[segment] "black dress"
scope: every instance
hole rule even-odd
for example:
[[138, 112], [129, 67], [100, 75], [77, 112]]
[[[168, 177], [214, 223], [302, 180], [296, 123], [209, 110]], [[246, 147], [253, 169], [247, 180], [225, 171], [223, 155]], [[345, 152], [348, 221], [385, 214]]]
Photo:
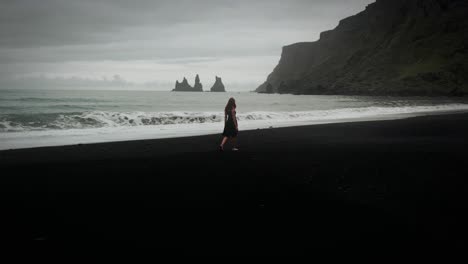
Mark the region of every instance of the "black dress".
[[[235, 116], [234, 118], [231, 110], [227, 114], [227, 118], [225, 123], [224, 130], [222, 135], [226, 137], [237, 137], [238, 132], [235, 125], [234, 120]], [[236, 113], [235, 110], [234, 113]]]

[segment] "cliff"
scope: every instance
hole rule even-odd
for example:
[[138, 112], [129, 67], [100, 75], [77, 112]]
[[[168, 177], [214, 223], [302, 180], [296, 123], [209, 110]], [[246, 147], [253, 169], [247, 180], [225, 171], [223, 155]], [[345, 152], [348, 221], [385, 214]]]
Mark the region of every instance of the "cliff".
[[273, 86], [272, 92], [300, 94], [352, 94], [375, 95], [463, 95], [468, 93], [468, 15], [468, 0], [378, 0], [360, 13], [342, 20], [335, 29], [321, 33], [319, 41], [298, 43], [283, 47], [282, 55], [278, 65], [268, 77], [266, 82], [257, 88], [256, 92], [266, 92], [269, 83]]

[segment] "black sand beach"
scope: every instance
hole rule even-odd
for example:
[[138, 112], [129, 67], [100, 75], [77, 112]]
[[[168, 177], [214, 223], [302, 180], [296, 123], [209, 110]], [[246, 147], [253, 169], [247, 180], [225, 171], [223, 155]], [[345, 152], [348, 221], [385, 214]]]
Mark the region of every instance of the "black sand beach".
[[347, 123], [241, 131], [239, 137], [240, 152], [215, 151], [221, 135], [135, 141], [0, 151], [2, 222], [2, 238], [13, 247], [27, 247], [77, 249], [83, 250], [115, 245], [126, 247], [151, 247], [164, 253], [187, 254], [212, 254], [305, 255], [320, 251], [342, 252], [348, 250], [358, 254], [383, 253], [387, 256], [404, 253], [432, 255], [442, 252], [461, 252], [466, 249], [468, 230], [466, 216], [468, 137], [468, 113], [419, 117], [399, 120]]

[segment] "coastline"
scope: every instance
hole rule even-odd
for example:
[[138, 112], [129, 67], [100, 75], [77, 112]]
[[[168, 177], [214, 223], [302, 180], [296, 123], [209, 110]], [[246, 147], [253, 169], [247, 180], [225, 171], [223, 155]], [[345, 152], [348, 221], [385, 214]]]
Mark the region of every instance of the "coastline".
[[279, 255], [308, 255], [321, 250], [363, 250], [394, 255], [406, 252], [416, 255], [433, 250], [441, 252], [466, 250], [466, 205], [464, 197], [468, 190], [465, 179], [468, 172], [465, 162], [468, 151], [468, 114], [426, 116], [394, 120], [343, 123], [241, 131], [239, 137], [240, 152], [217, 152], [218, 135], [77, 145], [0, 151], [0, 169], [4, 172], [0, 184], [4, 214], [12, 217], [4, 218], [5, 239], [28, 244], [36, 240], [52, 241], [50, 247], [72, 249], [78, 243], [84, 250], [119, 243], [140, 247], [151, 247], [161, 252], [194, 255], [216, 254]]
[[[51, 130], [22, 132], [8, 132], [0, 133], [0, 151], [5, 150], [75, 145], [80, 144], [93, 144], [129, 141], [189, 137], [209, 135], [218, 135], [223, 128], [222, 122], [214, 122], [212, 123], [177, 124], [171, 125], [153, 125], [110, 127], [83, 129]], [[464, 113], [468, 113], [468, 105], [460, 104], [433, 106], [433, 109], [421, 105], [409, 110], [404, 108], [394, 113], [392, 108], [369, 109], [365, 112], [360, 112], [353, 108], [330, 110], [319, 110], [307, 112], [273, 113], [247, 113], [240, 122], [242, 132], [260, 129], [294, 127], [339, 123], [372, 121], [393, 120], [430, 115], [438, 115]], [[251, 120], [250, 114], [254, 116], [260, 114], [269, 118], [269, 115], [280, 115], [279, 120], [269, 119]], [[295, 116], [289, 119], [288, 115]], [[346, 113], [349, 109], [350, 113]]]

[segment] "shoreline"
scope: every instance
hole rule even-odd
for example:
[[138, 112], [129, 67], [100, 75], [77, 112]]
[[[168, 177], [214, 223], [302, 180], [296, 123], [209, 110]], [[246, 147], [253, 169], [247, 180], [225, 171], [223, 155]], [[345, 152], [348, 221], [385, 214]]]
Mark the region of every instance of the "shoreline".
[[[54, 130], [39, 131], [23, 132], [9, 132], [3, 133], [0, 137], [4, 142], [0, 146], [0, 151], [20, 149], [69, 146], [80, 144], [93, 144], [145, 140], [191, 137], [198, 136], [217, 135], [221, 133], [222, 129], [222, 123], [209, 123], [205, 128], [203, 124], [178, 124], [173, 126], [167, 125], [124, 127], [117, 127], [82, 129]], [[269, 120], [241, 121], [241, 127], [247, 127], [239, 132], [242, 132], [263, 129], [279, 128], [342, 123], [367, 122], [377, 121], [394, 120], [432, 115], [441, 115], [467, 113], [468, 109], [445, 110], [384, 114], [374, 116], [350, 117], [346, 118], [307, 120], [293, 120], [273, 121]], [[59, 133], [54, 136], [50, 136], [50, 133]]]

